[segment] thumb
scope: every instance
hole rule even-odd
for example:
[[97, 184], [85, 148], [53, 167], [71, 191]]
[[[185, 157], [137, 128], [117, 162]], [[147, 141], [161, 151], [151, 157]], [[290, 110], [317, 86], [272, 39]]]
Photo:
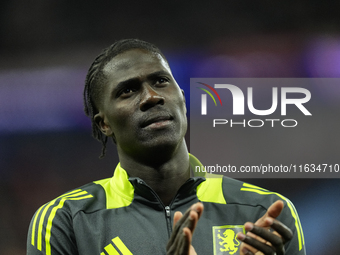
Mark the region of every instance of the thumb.
[[267, 221], [266, 220], [268, 217], [273, 218], [277, 218], [280, 214], [282, 211], [284, 207], [284, 205], [283, 201], [279, 200], [278, 200], [272, 204], [267, 210], [265, 214], [259, 219], [255, 222], [255, 225], [263, 227], [267, 227], [269, 226]]

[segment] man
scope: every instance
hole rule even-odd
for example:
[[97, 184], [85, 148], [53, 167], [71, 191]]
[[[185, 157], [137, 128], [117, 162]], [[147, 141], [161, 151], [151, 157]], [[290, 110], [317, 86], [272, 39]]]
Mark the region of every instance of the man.
[[92, 121], [93, 135], [102, 142], [104, 156], [108, 136], [116, 143], [120, 162], [116, 168], [113, 177], [94, 182], [67, 193], [44, 205], [36, 213], [31, 222], [28, 239], [28, 254], [92, 254], [109, 255], [118, 254], [232, 254], [305, 254], [302, 230], [294, 207], [288, 200], [278, 194], [272, 193], [258, 187], [220, 176], [198, 176], [191, 169], [201, 164], [196, 158], [188, 153], [184, 138], [187, 128], [185, 97], [172, 75], [168, 62], [158, 48], [146, 42], [134, 39], [117, 41], [100, 54], [89, 69], [84, 90], [85, 111]]

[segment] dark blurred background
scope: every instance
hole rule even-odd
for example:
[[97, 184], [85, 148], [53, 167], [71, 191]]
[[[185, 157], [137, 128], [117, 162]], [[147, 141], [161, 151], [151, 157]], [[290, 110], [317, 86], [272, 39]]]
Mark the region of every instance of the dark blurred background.
[[[103, 160], [98, 159], [101, 149], [101, 144], [91, 137], [90, 122], [82, 111], [82, 90], [87, 69], [100, 51], [118, 39], [135, 37], [154, 43], [163, 50], [169, 61], [177, 81], [189, 95], [190, 77], [340, 77], [340, 1], [256, 1], [252, 0], [234, 1], [153, 1], [84, 1], [3, 0], [0, 4], [0, 223], [0, 254], [25, 255], [27, 230], [31, 218], [40, 205], [71, 189], [95, 180], [111, 176], [118, 161], [114, 146], [109, 146], [107, 155]], [[339, 209], [340, 179], [256, 179], [248, 181], [280, 193], [290, 198], [298, 210], [303, 227], [308, 254], [338, 254], [339, 244], [336, 240], [337, 230], [340, 226], [338, 213]], [[325, 91], [312, 94], [331, 106], [340, 99], [340, 91]], [[331, 150], [326, 144], [322, 144], [325, 154]]]

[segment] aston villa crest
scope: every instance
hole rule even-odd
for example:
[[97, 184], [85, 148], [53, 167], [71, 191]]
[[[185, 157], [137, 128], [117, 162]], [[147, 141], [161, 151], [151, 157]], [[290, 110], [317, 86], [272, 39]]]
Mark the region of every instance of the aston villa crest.
[[241, 232], [245, 233], [245, 231], [243, 227], [243, 225], [226, 225], [224, 226], [213, 226], [213, 231], [214, 255], [235, 255], [239, 254], [239, 247], [241, 242], [236, 238], [236, 233]]

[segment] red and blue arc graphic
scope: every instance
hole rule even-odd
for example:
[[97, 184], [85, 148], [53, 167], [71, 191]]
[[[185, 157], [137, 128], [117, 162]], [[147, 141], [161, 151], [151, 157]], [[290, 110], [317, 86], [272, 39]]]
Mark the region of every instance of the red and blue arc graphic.
[[[221, 105], [222, 107], [222, 102], [220, 97], [216, 90], [211, 86], [207, 84], [200, 82], [196, 82], [203, 85], [211, 89], [213, 92], [217, 97], [218, 98]], [[215, 104], [216, 107], [217, 105], [216, 101], [215, 99], [211, 92], [206, 89], [200, 87], [196, 87], [206, 92], [213, 100]]]

